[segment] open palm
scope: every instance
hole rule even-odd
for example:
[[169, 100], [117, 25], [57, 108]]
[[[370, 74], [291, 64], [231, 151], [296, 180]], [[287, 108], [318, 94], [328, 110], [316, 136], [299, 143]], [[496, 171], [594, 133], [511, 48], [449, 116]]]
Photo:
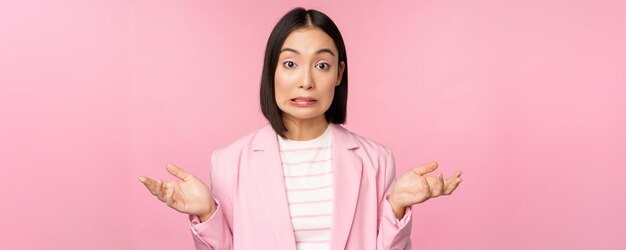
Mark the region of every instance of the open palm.
[[461, 171], [457, 172], [454, 176], [444, 179], [442, 174], [435, 176], [427, 176], [425, 175], [437, 169], [438, 165], [435, 161], [422, 166], [414, 168], [406, 172], [398, 178], [393, 188], [390, 198], [390, 202], [397, 206], [402, 207], [410, 206], [416, 204], [421, 203], [431, 198], [437, 197], [441, 195], [449, 195], [457, 188], [461, 181]]
[[168, 172], [177, 178], [178, 180], [164, 182], [161, 180], [156, 181], [144, 176], [140, 176], [139, 179], [153, 195], [170, 207], [180, 212], [192, 215], [197, 215], [199, 216], [208, 214], [215, 210], [215, 204], [208, 186], [192, 174], [186, 172], [172, 164], [167, 164], [166, 168]]

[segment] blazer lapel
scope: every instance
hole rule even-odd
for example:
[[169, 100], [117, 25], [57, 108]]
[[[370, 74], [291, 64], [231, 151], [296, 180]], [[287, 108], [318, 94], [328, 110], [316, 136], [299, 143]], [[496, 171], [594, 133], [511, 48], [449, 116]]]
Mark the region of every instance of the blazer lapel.
[[362, 173], [362, 160], [352, 150], [359, 147], [354, 138], [346, 129], [338, 125], [330, 123], [331, 129], [332, 143], [332, 166], [333, 170], [334, 202], [331, 234], [330, 249], [345, 249], [346, 244], [354, 218], [356, 206], [358, 198]]
[[276, 241], [279, 245], [279, 249], [285, 249], [287, 250], [296, 249], [295, 238], [292, 225], [284, 181], [284, 177], [277, 138], [277, 135], [270, 125], [267, 125], [260, 129], [252, 141], [251, 146], [253, 151], [250, 161], [251, 170], [255, 181], [259, 196], [262, 202], [262, 207], [267, 215], [270, 222], [270, 227], [274, 234]]

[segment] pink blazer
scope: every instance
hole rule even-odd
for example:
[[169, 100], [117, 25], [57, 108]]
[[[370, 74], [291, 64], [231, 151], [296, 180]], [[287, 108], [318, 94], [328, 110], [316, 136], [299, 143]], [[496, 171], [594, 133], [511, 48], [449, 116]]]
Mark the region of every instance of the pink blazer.
[[[213, 152], [211, 160], [211, 182], [212, 192], [218, 206], [217, 210], [211, 218], [202, 224], [196, 216], [190, 216], [190, 226], [195, 244], [197, 249], [296, 249], [295, 238], [292, 227], [276, 133], [268, 123], [267, 125]], [[391, 151], [384, 146], [355, 134], [337, 124], [329, 124], [332, 140], [332, 159], [334, 194], [334, 203], [330, 245], [332, 249], [377, 250], [388, 249], [411, 249], [410, 235], [411, 231], [411, 207], [406, 208], [404, 219], [398, 220], [386, 198], [396, 178], [394, 159]]]

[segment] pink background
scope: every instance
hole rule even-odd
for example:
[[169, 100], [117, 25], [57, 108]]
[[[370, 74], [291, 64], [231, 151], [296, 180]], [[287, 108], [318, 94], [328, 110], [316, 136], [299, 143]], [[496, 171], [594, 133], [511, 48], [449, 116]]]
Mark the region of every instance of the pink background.
[[421, 1], [369, 4], [358, 1], [277, 1], [271, 4], [264, 1], [83, 1], [26, 1], [0, 2], [0, 159], [2, 163], [2, 201], [0, 207], [0, 249], [194, 249], [186, 216], [170, 209], [150, 195], [136, 178], [140, 175], [170, 179], [163, 167], [170, 161], [201, 177], [208, 178], [211, 151], [264, 124], [257, 98], [265, 42], [275, 22], [294, 6], [314, 7], [328, 14], [337, 23], [347, 44], [350, 72], [348, 129], [393, 148], [400, 173], [427, 161], [437, 160], [446, 176], [463, 169], [464, 181], [452, 197], [438, 198], [414, 207], [413, 249], [626, 249], [626, 15], [626, 4], [622, 1]]

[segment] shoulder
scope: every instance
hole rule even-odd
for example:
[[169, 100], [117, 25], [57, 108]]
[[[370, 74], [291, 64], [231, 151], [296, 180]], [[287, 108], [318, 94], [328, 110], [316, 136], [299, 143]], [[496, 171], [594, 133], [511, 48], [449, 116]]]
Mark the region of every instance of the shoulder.
[[387, 176], [391, 176], [395, 177], [395, 160], [391, 149], [387, 146], [374, 140], [358, 134], [335, 124], [337, 133], [333, 140], [338, 139], [337, 144], [338, 146], [347, 148], [359, 157], [364, 169], [369, 170], [367, 172], [375, 174], [379, 180], [387, 180]]
[[[388, 157], [392, 154], [391, 149], [387, 146], [374, 140], [351, 131], [341, 125], [333, 124], [338, 135], [337, 138], [340, 140], [344, 140], [353, 141], [355, 148], [359, 148], [360, 150], [365, 151], [368, 155], [373, 156], [379, 155], [383, 156]], [[344, 142], [349, 144], [350, 142]]]
[[228, 181], [232, 182], [236, 177], [242, 159], [250, 158], [250, 153], [252, 149], [253, 142], [260, 134], [267, 133], [267, 125], [247, 133], [240, 137], [229, 143], [214, 150], [211, 155], [211, 176], [215, 183]]
[[222, 146], [214, 150], [213, 154], [218, 155], [222, 157], [226, 157], [240, 155], [247, 149], [252, 148], [253, 141], [258, 138], [260, 134], [266, 134], [272, 129], [270, 125], [268, 124], [249, 132], [246, 134], [225, 145]]

